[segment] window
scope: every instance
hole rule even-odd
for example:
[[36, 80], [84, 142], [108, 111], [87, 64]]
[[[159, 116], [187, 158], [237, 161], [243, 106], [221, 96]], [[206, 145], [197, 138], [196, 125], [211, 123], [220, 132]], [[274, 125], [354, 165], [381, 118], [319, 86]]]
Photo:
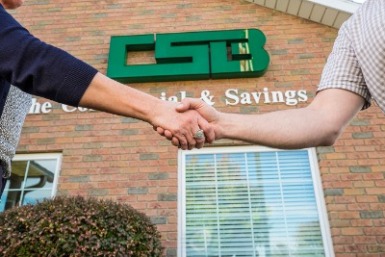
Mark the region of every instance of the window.
[[53, 197], [55, 194], [58, 180], [61, 158], [61, 154], [20, 154], [15, 156], [12, 163], [12, 176], [8, 181], [0, 202], [0, 211], [3, 211], [15, 206], [19, 206], [29, 204], [33, 204], [40, 200]]
[[210, 148], [193, 151], [180, 151], [179, 156], [180, 163], [179, 174], [179, 227], [178, 231], [179, 245], [179, 257], [217, 256], [226, 257], [276, 257], [291, 256], [296, 257], [307, 256], [311, 257], [332, 256], [331, 239], [319, 176], [316, 157], [314, 149], [287, 151], [258, 147], [227, 147], [225, 148]]

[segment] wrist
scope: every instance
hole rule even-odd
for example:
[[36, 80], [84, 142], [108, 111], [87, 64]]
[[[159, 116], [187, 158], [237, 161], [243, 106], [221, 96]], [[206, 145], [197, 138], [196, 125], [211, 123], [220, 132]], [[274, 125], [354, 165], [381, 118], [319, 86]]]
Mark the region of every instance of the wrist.
[[231, 129], [231, 124], [228, 124], [230, 123], [225, 121], [232, 118], [226, 117], [230, 114], [219, 112], [218, 112], [216, 121], [215, 121], [211, 124], [214, 126], [215, 136], [215, 140], [217, 140], [225, 138], [229, 138], [229, 132]]
[[147, 122], [152, 125], [157, 126], [156, 118], [159, 117], [160, 114], [163, 107], [162, 106], [162, 100], [155, 98], [156, 99], [152, 99], [142, 106], [144, 108], [140, 110], [140, 112], [143, 118], [142, 119], [142, 120]]
[[175, 109], [175, 106], [170, 102], [156, 98], [152, 100], [150, 104], [146, 106], [146, 110], [145, 115], [146, 115], [145, 120], [146, 121], [152, 125], [157, 127], [163, 125], [161, 125], [159, 120], [164, 114], [172, 109]]

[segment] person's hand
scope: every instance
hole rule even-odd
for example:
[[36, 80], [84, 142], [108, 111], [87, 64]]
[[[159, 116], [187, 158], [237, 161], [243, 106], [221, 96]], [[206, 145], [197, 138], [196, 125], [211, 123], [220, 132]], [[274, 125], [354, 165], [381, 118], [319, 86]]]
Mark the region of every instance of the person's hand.
[[[185, 98], [177, 105], [176, 110], [179, 112], [184, 112], [188, 110], [194, 110], [198, 111], [201, 116], [207, 121], [210, 123], [216, 123], [219, 119], [220, 114], [216, 109], [211, 106], [207, 104], [202, 100], [197, 98]], [[212, 138], [212, 142], [214, 139], [216, 138]]]
[[[176, 110], [179, 112], [186, 112], [190, 110], [195, 110], [211, 125], [210, 129], [205, 129], [204, 127], [200, 127], [203, 129], [205, 136], [205, 143], [212, 143], [216, 139], [218, 139], [218, 135], [219, 129], [214, 128], [216, 123], [219, 119], [219, 112], [212, 107], [207, 104], [203, 101], [199, 99], [189, 98], [184, 98], [182, 102], [177, 105]], [[174, 136], [172, 132], [162, 127], [154, 127], [154, 129], [161, 135], [165, 137], [171, 141], [173, 145], [178, 146], [180, 145], [178, 138]]]
[[158, 133], [172, 141], [173, 145], [177, 146], [183, 150], [197, 148], [202, 148], [205, 142], [205, 137], [196, 137], [196, 133], [201, 130], [203, 130], [205, 134], [210, 135], [209, 139], [212, 140], [213, 130], [212, 126], [195, 110], [189, 110], [189, 107], [177, 112], [177, 103], [171, 102], [163, 101], [157, 105], [152, 115], [154, 118], [151, 122], [155, 130], [157, 127], [162, 131], [168, 131], [166, 132]]
[[178, 146], [183, 149], [202, 148], [205, 141], [204, 138], [194, 138], [194, 134], [201, 129], [208, 133], [213, 130], [210, 124], [195, 110], [189, 110], [183, 113], [176, 111], [177, 103], [169, 101], [165, 101], [111, 79], [100, 73], [97, 73], [86, 90], [79, 103], [80, 106], [86, 107], [97, 110], [124, 116], [136, 118], [149, 123], [153, 126], [163, 128], [169, 131], [180, 143]]

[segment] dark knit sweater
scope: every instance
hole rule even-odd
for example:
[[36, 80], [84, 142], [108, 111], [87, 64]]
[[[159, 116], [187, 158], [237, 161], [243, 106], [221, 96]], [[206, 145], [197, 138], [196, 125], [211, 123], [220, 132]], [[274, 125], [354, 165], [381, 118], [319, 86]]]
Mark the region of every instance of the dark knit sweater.
[[11, 84], [30, 94], [41, 96], [51, 100], [73, 106], [77, 106], [86, 89], [97, 72], [97, 70], [66, 52], [43, 42], [33, 36], [24, 28], [10, 15], [5, 10], [0, 3], [0, 116], [3, 111], [5, 100]]

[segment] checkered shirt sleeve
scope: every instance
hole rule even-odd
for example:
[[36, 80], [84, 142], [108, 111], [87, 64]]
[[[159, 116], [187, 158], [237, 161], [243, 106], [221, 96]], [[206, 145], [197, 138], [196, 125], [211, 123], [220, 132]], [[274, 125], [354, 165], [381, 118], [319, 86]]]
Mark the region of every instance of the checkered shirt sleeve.
[[366, 101], [364, 108], [366, 108], [370, 106], [371, 95], [368, 89], [359, 63], [356, 55], [352, 47], [351, 40], [348, 33], [346, 24], [343, 25], [340, 30], [332, 51], [328, 58], [327, 62], [322, 73], [320, 83], [318, 87], [318, 91], [329, 89], [342, 89], [350, 91], [363, 97]]
[[364, 109], [370, 106], [371, 98], [373, 98], [382, 110], [385, 113], [385, 18], [385, 0], [367, 0], [356, 12], [349, 20], [344, 23], [339, 32], [331, 53], [324, 68], [319, 85], [318, 91], [333, 88], [348, 90], [361, 96], [365, 99]]

